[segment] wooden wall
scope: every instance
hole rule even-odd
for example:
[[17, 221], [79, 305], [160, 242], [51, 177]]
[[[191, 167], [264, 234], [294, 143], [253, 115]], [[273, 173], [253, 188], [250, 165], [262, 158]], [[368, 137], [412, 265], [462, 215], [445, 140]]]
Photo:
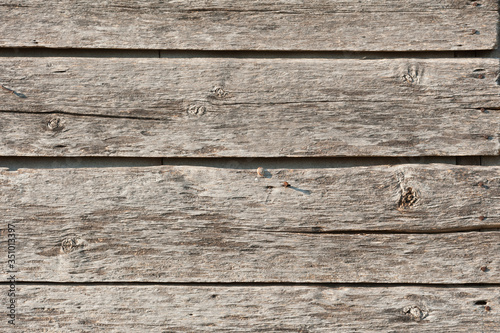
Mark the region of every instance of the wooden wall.
[[158, 1], [149, 0], [82, 1], [0, 0], [0, 189], [2, 276], [0, 331], [33, 332], [500, 332], [500, 66], [497, 48], [498, 1], [363, 0], [359, 1], [222, 0]]

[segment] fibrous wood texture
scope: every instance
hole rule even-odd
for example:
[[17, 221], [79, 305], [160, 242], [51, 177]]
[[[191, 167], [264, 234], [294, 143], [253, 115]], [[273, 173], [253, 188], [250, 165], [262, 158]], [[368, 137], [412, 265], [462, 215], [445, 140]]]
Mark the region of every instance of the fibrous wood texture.
[[[208, 287], [202, 286], [101, 286], [29, 286], [19, 285], [19, 307], [24, 310], [18, 317], [24, 328], [33, 332], [46, 330], [52, 332], [158, 332], [329, 332], [478, 332], [495, 332], [500, 329], [499, 312], [500, 296], [497, 288], [487, 287], [466, 288], [422, 287], [401, 287], [353, 288], [346, 286], [335, 287], [283, 286], [255, 286], [251, 287], [233, 286]], [[6, 324], [2, 321], [0, 327]]]
[[[366, 167], [341, 169], [265, 170], [260, 178], [255, 170], [244, 170], [190, 167], [171, 167], [3, 171], [0, 178], [1, 205], [6, 222], [14, 224], [23, 238], [19, 246], [19, 259], [23, 264], [17, 278], [24, 281], [86, 282], [91, 281], [206, 282], [439, 283], [495, 283], [499, 281], [499, 253], [498, 232], [482, 233], [481, 229], [498, 227], [500, 169], [496, 167], [464, 167], [440, 165], [419, 166], [405, 165], [394, 167]], [[444, 233], [452, 230], [469, 232]], [[290, 186], [281, 186], [285, 180]]]
[[495, 59], [387, 59], [381, 60], [339, 59], [244, 59], [222, 58], [155, 59], [38, 58], [3, 58], [1, 63], [0, 120], [2, 135], [0, 139], [0, 154], [7, 156], [53, 156], [214, 157], [232, 156], [251, 157], [314, 156], [461, 156], [497, 155], [499, 151], [499, 128], [500, 88], [498, 84], [499, 62]]
[[127, 0], [115, 1], [84, 1], [2, 0], [0, 4], [0, 15], [2, 22], [0, 29], [0, 47], [94, 48], [145, 49], [234, 50], [326, 50], [378, 51], [441, 50], [478, 50], [495, 48], [496, 43], [497, 1], [485, 0], [477, 2], [448, 0], [444, 1], [421, 0], [417, 1], [384, 0], [370, 1], [287, 1], [230, 0], [162, 1]]

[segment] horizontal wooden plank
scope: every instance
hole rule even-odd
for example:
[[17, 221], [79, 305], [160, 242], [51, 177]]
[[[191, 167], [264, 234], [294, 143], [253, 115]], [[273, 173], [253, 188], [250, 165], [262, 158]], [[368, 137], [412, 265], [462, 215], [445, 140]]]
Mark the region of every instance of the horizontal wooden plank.
[[[18, 285], [18, 304], [19, 313], [15, 321], [17, 327], [30, 331], [55, 330], [75, 332], [151, 332], [271, 332], [355, 332], [496, 332], [500, 330], [499, 302], [500, 296], [498, 288], [388, 287], [371, 288], [283, 286], [244, 287], [160, 286], [30, 286]], [[0, 322], [0, 327], [8, 328], [7, 319]], [[6, 293], [2, 293], [3, 304], [8, 304]]]
[[3, 23], [0, 29], [0, 47], [97, 48], [140, 49], [233, 50], [338, 50], [361, 51], [464, 50], [477, 50], [492, 49], [496, 48], [497, 4], [496, 0], [484, 0], [480, 2], [447, 0], [438, 2], [429, 0], [411, 1], [296, 1], [226, 0], [208, 1], [202, 0], [151, 3], [143, 0], [127, 1], [81, 1], [77, 3], [65, 1], [19, 0], [2, 0], [0, 4], [0, 14]]
[[[0, 178], [0, 203], [5, 221], [1, 231], [5, 238], [7, 223], [14, 223], [18, 242], [19, 279], [26, 281], [140, 281], [175, 282], [302, 282], [497, 283], [500, 276], [500, 254], [499, 232], [432, 233], [438, 231], [468, 231], [499, 227], [500, 167], [421, 166], [404, 165], [393, 167], [367, 167], [334, 169], [264, 170], [262, 178], [253, 170], [188, 167], [171, 167], [33, 170], [3, 171]], [[405, 234], [410, 231], [423, 231], [431, 234]], [[389, 231], [397, 234], [370, 233], [370, 231]], [[281, 186], [285, 180], [290, 187]], [[481, 267], [489, 267], [486, 273]]]
[[139, 157], [225, 157], [336, 156], [474, 156], [499, 154], [500, 88], [496, 81], [499, 74], [499, 61], [495, 59], [390, 59], [376, 60], [344, 59], [250, 59], [206, 58], [179, 59], [3, 58], [0, 66], [4, 88], [0, 93], [2, 135], [0, 139], [0, 154], [4, 156], [116, 156]]

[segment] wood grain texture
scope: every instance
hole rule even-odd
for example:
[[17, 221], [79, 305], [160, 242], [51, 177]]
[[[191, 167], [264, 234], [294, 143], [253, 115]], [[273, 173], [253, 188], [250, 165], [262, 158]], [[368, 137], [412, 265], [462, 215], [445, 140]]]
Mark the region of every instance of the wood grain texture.
[[123, 0], [110, 3], [104, 0], [71, 2], [60, 0], [45, 1], [39, 0], [2, 0], [0, 4], [0, 14], [3, 23], [0, 29], [0, 46], [12, 47], [155, 49], [220, 50], [334, 50], [369, 51], [456, 50], [480, 50], [496, 48], [497, 2], [493, 0], [482, 0], [478, 6], [474, 6], [473, 1], [460, 1], [450, 0], [437, 2], [428, 0], [413, 1], [335, 1], [295, 1], [225, 0], [167, 1]]
[[[4, 171], [1, 175], [0, 201], [5, 223], [15, 223], [19, 240], [18, 259], [23, 265], [17, 279], [27, 281], [74, 281], [237, 282], [335, 282], [426, 283], [498, 283], [500, 276], [500, 254], [499, 232], [431, 233], [438, 231], [468, 231], [499, 227], [500, 168], [494, 167], [463, 167], [444, 165], [415, 166], [404, 165], [395, 167], [368, 167], [337, 169], [293, 170], [266, 170], [265, 177], [259, 178], [254, 170], [244, 170], [190, 167], [175, 167], [33, 170]], [[396, 234], [373, 233], [369, 231], [392, 231]], [[431, 234], [404, 234], [421, 230]], [[486, 273], [480, 270], [482, 266], [490, 267]], [[284, 180], [293, 186], [280, 186]]]
[[1, 64], [1, 83], [7, 88], [0, 91], [0, 154], [6, 156], [226, 157], [345, 156], [475, 156], [499, 154], [500, 87], [496, 82], [499, 70], [499, 59], [386, 59], [382, 60], [322, 59], [255, 59], [211, 58], [171, 59], [3, 58]]
[[[386, 287], [370, 288], [287, 286], [242, 287], [160, 286], [29, 286], [19, 285], [19, 307], [21, 311], [16, 322], [17, 327], [32, 332], [44, 330], [54, 332], [310, 332], [498, 332], [500, 328], [500, 296], [498, 288]], [[475, 305], [479, 301], [485, 301], [490, 310], [486, 312], [485, 305]], [[7, 328], [6, 320], [2, 320], [0, 327]]]

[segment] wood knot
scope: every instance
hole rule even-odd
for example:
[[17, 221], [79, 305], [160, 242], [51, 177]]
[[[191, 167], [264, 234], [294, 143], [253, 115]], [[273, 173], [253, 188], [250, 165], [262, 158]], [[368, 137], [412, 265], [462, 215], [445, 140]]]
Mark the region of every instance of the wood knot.
[[408, 84], [413, 84], [415, 82], [415, 78], [410, 74], [404, 74], [402, 77], [403, 82], [407, 83]]
[[420, 79], [423, 74], [423, 71], [418, 64], [414, 64], [416, 65], [411, 65], [406, 68], [406, 72], [401, 76], [403, 82], [409, 85], [414, 85], [419, 83]]
[[412, 207], [417, 201], [417, 194], [415, 190], [412, 189], [414, 188], [409, 187], [402, 191], [401, 196], [398, 203], [398, 208], [400, 209], [404, 209]]
[[214, 87], [212, 90], [213, 96], [216, 98], [221, 99], [227, 97], [229, 95], [227, 91], [226, 91], [221, 87]]
[[190, 107], [189, 105], [188, 111], [187, 111], [189, 115], [193, 115], [200, 116], [206, 113], [206, 108], [205, 106], [197, 105], [191, 105]]
[[64, 253], [69, 253], [79, 248], [84, 247], [85, 243], [83, 240], [75, 238], [66, 238], [68, 239], [64, 239], [61, 243], [61, 251]]
[[428, 312], [419, 308], [418, 306], [408, 306], [403, 309], [403, 314], [410, 317], [412, 319], [416, 321], [418, 321], [422, 320], [428, 316]]
[[61, 130], [62, 128], [62, 126], [60, 118], [51, 118], [47, 123], [47, 128], [52, 131]]

